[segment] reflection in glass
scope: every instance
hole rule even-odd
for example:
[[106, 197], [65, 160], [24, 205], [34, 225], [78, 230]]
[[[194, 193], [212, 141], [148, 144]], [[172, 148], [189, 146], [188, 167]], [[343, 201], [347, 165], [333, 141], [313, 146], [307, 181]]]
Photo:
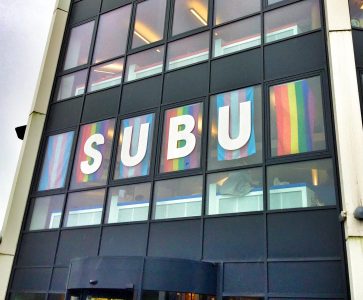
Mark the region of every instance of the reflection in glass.
[[213, 57], [217, 57], [222, 55], [231, 53], [243, 50], [260, 45], [261, 43], [261, 26], [260, 15], [252, 18], [247, 19], [223, 26], [213, 30]]
[[153, 211], [153, 219], [179, 218], [184, 217], [201, 216], [202, 199], [203, 177], [201, 176], [193, 176], [191, 177], [187, 177], [169, 180], [159, 181], [155, 183], [153, 204], [154, 202]]
[[214, 25], [218, 25], [231, 20], [246, 16], [259, 11], [261, 8], [261, 0], [247, 0], [249, 1], [241, 0], [214, 0]]
[[285, 0], [268, 0], [268, 5], [270, 5], [280, 2]]
[[11, 293], [10, 300], [45, 300], [45, 298], [46, 294], [36, 293]]
[[134, 48], [152, 43], [163, 39], [165, 16], [166, 4], [166, 0], [149, 0], [137, 4], [137, 9], [136, 16], [135, 25], [132, 44], [132, 48]]
[[270, 42], [275, 41], [309, 31], [317, 29], [321, 27], [320, 14], [320, 7], [319, 0], [306, 0], [290, 5], [286, 6], [270, 11], [265, 14], [265, 42]]
[[354, 27], [363, 28], [363, 0], [349, 0], [350, 13], [351, 19], [351, 23], [352, 27]]
[[57, 101], [58, 101], [72, 97], [83, 95], [85, 91], [85, 87], [87, 74], [87, 69], [76, 72], [62, 76], [59, 80], [58, 84], [57, 97]]
[[204, 26], [208, 25], [208, 0], [175, 0], [174, 12], [172, 34], [173, 36], [184, 32]]
[[103, 121], [85, 125], [81, 127], [78, 139], [77, 149], [72, 174], [71, 189], [87, 187], [101, 185], [106, 183], [112, 147], [115, 120], [113, 119]]
[[150, 197], [151, 183], [143, 183], [141, 184], [130, 185], [111, 188], [108, 193], [108, 201], [106, 213], [106, 217], [107, 223], [129, 222], [147, 220], [148, 216]]
[[324, 120], [322, 104], [322, 94], [321, 90], [320, 77], [314, 77], [274, 86], [270, 88], [270, 114], [271, 136], [271, 152], [272, 156], [278, 156], [301, 153], [326, 149], [325, 137]]
[[148, 50], [137, 53], [133, 55], [128, 56], [127, 60], [126, 77], [126, 81], [130, 81], [154, 75], [162, 72], [163, 66], [164, 46], [153, 48]]
[[127, 41], [127, 36], [129, 27], [131, 10], [131, 5], [127, 5], [102, 15], [101, 15], [98, 27], [96, 42], [93, 57], [93, 63], [97, 63], [114, 57], [122, 55], [125, 53]]
[[101, 223], [105, 190], [103, 188], [98, 190], [94, 190], [83, 192], [70, 193], [68, 196], [65, 214], [64, 222], [63, 226], [68, 227], [80, 226], [91, 225], [96, 225]]
[[193, 293], [176, 292], [156, 291], [145, 291], [145, 289], [142, 293], [142, 299], [145, 300], [213, 300], [217, 299], [213, 296], [206, 295]]
[[[153, 113], [145, 115], [122, 120], [119, 141], [119, 145], [117, 151], [117, 158], [114, 175], [114, 179], [120, 179], [141, 176], [145, 176], [149, 175], [151, 157], [151, 153], [153, 136], [155, 115]], [[144, 145], [143, 141], [144, 141], [148, 144]]]
[[122, 74], [123, 70], [124, 58], [118, 59], [113, 61], [102, 64], [96, 66], [91, 68], [90, 76], [88, 86], [88, 92], [96, 91], [102, 89], [110, 87], [121, 84]]
[[244, 212], [253, 211], [259, 211], [263, 210], [263, 183], [262, 169], [258, 168], [252, 169], [226, 172], [208, 175], [207, 180], [207, 215]]
[[[203, 114], [203, 103], [196, 103], [193, 104], [171, 109], [165, 111], [164, 126], [160, 165], [160, 173], [186, 170], [200, 167], [201, 146], [202, 136]], [[193, 136], [192, 140], [187, 141], [184, 137], [184, 134]], [[181, 138], [179, 139], [173, 138], [177, 136]], [[189, 149], [190, 145], [194, 146]]]
[[324, 160], [319, 160], [286, 164], [267, 167], [268, 189], [269, 194], [268, 201], [268, 209], [282, 209], [302, 207], [312, 207], [330, 205], [336, 204], [332, 162], [329, 158]]
[[29, 230], [51, 229], [55, 228], [59, 228], [61, 219], [64, 200], [64, 195], [54, 195], [52, 196], [40, 197], [32, 199], [33, 205], [30, 224], [29, 226]]
[[200, 34], [199, 34], [169, 43], [168, 45], [167, 58], [167, 70], [171, 70], [206, 60], [208, 59], [209, 55], [209, 32], [205, 32]]
[[[230, 167], [242, 166], [255, 163], [260, 163], [262, 160], [262, 121], [261, 86], [254, 86], [242, 89], [219, 94], [215, 95], [210, 98], [209, 138], [208, 153], [208, 169], [216, 169]], [[226, 107], [228, 108], [228, 114], [221, 114]]]
[[88, 60], [92, 37], [94, 25], [94, 21], [89, 22], [76, 27], [72, 28], [67, 48], [64, 65], [64, 70], [65, 70], [86, 64]]
[[64, 133], [48, 137], [48, 139], [43, 163], [38, 187], [38, 191], [50, 190], [51, 189], [63, 188], [65, 183], [71, 151], [73, 142], [74, 135], [74, 131]]

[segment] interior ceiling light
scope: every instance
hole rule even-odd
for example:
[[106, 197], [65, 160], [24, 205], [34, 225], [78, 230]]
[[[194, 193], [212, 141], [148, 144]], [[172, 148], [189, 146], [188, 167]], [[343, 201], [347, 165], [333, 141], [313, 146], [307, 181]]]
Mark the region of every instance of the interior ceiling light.
[[107, 71], [99, 70], [95, 69], [97, 70], [94, 70], [94, 72], [101, 73], [111, 74], [115, 74], [117, 73]]
[[145, 43], [150, 44], [151, 42], [138, 32], [137, 32], [135, 29], [134, 34], [144, 41]]
[[190, 8], [189, 10], [203, 25], [207, 25], [207, 21], [193, 8]]

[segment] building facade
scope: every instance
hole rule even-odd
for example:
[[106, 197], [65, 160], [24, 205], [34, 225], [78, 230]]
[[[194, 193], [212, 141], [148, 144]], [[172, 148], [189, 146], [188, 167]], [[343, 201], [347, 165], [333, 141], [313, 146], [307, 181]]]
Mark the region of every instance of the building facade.
[[252, 300], [271, 299], [362, 299], [363, 225], [358, 213], [363, 201], [363, 149], [361, 85], [363, 62], [360, 51], [363, 47], [363, 2], [354, 0], [227, 0], [77, 0], [58, 2], [24, 146], [0, 247], [0, 265], [4, 271], [5, 299], [29, 300], [52, 299], [197, 299], [202, 298]]

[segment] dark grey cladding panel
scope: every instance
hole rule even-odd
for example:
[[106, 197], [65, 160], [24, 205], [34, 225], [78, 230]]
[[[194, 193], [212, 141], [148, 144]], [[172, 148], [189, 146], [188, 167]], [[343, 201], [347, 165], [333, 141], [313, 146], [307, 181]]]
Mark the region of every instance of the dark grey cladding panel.
[[362, 68], [363, 66], [363, 57], [362, 53], [363, 47], [363, 31], [359, 30], [354, 30], [352, 31], [353, 37], [353, 41], [355, 56], [356, 66]]
[[202, 97], [208, 95], [209, 72], [209, 68], [208, 63], [198, 65], [170, 72], [165, 75], [164, 85], [163, 100], [163, 104], [169, 103], [173, 103], [185, 100]]
[[[145, 290], [175, 291], [184, 292], [192, 292], [210, 295], [214, 295], [216, 292], [217, 267], [210, 263], [187, 260], [158, 258], [148, 258], [145, 262], [143, 288]], [[180, 245], [180, 247], [186, 247], [186, 245]]]
[[340, 224], [338, 218], [338, 214], [335, 208], [330, 210], [307, 211], [293, 212], [285, 212], [269, 214], [267, 219], [268, 243], [268, 257], [273, 258], [302, 257], [340, 257], [342, 254], [342, 245], [339, 236], [339, 230]]
[[117, 116], [119, 107], [121, 88], [116, 86], [115, 88], [111, 88], [106, 90], [93, 93], [86, 96], [85, 101], [84, 108], [82, 116], [82, 122], [91, 122], [109, 118]]
[[69, 268], [55, 268], [53, 272], [51, 283], [51, 287], [50, 290], [53, 291], [62, 292], [66, 291], [66, 286]]
[[[210, 263], [189, 260], [145, 257], [109, 257], [92, 257], [72, 260], [71, 264], [67, 289], [78, 289], [82, 288], [93, 289], [137, 289], [141, 288], [141, 279], [143, 283], [142, 289], [147, 290], [175, 291], [186, 292], [193, 291], [197, 293], [206, 294], [215, 294], [216, 290], [217, 267]], [[91, 280], [95, 284], [90, 284]]]
[[13, 290], [44, 291], [48, 290], [49, 285], [51, 276], [52, 268], [26, 268], [22, 269], [16, 269], [14, 273], [12, 288]]
[[77, 23], [86, 20], [95, 16], [99, 13], [100, 8], [102, 0], [83, 0], [81, 1], [73, 4], [73, 6], [71, 10], [70, 23], [71, 24]]
[[227, 217], [210, 218], [205, 220], [204, 233], [204, 259], [209, 260], [225, 260], [258, 259], [263, 259], [266, 250], [265, 237], [265, 224], [264, 217], [261, 213], [257, 215], [250, 215]]
[[103, 229], [100, 252], [100, 255], [104, 256], [119, 255], [117, 256], [132, 255], [138, 255], [142, 256], [146, 255], [146, 249], [148, 228], [148, 224], [133, 224], [131, 225], [119, 225], [108, 227], [104, 227]]
[[[72, 260], [67, 289], [92, 288], [105, 288], [124, 289], [133, 288], [138, 289], [140, 286], [140, 280], [143, 269], [143, 257], [93, 257], [89, 258]], [[90, 280], [98, 281], [95, 285], [90, 284]]]
[[158, 107], [161, 101], [162, 79], [162, 75], [126, 84], [123, 87], [120, 113], [125, 114], [142, 110], [147, 109]]
[[56, 265], [68, 266], [71, 259], [79, 257], [93, 256], [97, 254], [100, 235], [100, 228], [93, 228], [89, 229], [76, 229], [64, 230], [61, 234], [58, 248], [56, 261]]
[[102, 6], [101, 11], [104, 12], [124, 5], [133, 2], [130, 0], [103, 0], [102, 2]]
[[264, 59], [265, 67], [265, 78], [266, 80], [289, 76], [324, 68], [326, 62], [325, 57], [323, 32], [320, 31], [299, 37], [292, 38], [285, 41], [282, 41], [265, 46], [264, 50], [265, 60]]
[[251, 294], [251, 295], [264, 293], [265, 289], [266, 282], [265, 269], [264, 263], [224, 263], [224, 283], [223, 292], [233, 294]]
[[47, 131], [64, 129], [65, 128], [76, 126], [78, 125], [80, 120], [83, 100], [82, 96], [74, 99], [61, 102], [53, 104], [50, 110], [46, 128]]
[[339, 261], [317, 261], [313, 262], [305, 261], [299, 262], [277, 262], [269, 263], [268, 267], [269, 285], [269, 291], [272, 293], [291, 293], [318, 297], [317, 294], [322, 294], [329, 295], [333, 298], [337, 298], [344, 297], [345, 289], [345, 281], [343, 277], [342, 263]]
[[191, 259], [200, 259], [201, 255], [201, 220], [190, 220], [179, 221], [172, 222], [151, 223], [148, 256], [169, 257]]
[[211, 78], [210, 89], [212, 93], [239, 88], [245, 86], [255, 85], [262, 82], [262, 49], [255, 49], [244, 52], [213, 60], [211, 64]]
[[23, 235], [19, 252], [18, 257], [17, 266], [42, 266], [53, 265], [57, 245], [58, 237], [58, 231], [54, 232], [46, 232], [28, 233]]

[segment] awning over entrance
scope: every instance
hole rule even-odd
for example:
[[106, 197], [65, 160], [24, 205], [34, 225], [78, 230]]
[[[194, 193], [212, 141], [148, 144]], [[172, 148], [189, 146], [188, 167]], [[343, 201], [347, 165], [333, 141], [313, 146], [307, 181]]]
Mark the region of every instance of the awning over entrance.
[[68, 290], [83, 289], [130, 289], [142, 290], [165, 291], [192, 292], [200, 294], [211, 295], [216, 295], [217, 266], [212, 263], [172, 258], [140, 257], [89, 257], [76, 259], [71, 262], [67, 287]]

